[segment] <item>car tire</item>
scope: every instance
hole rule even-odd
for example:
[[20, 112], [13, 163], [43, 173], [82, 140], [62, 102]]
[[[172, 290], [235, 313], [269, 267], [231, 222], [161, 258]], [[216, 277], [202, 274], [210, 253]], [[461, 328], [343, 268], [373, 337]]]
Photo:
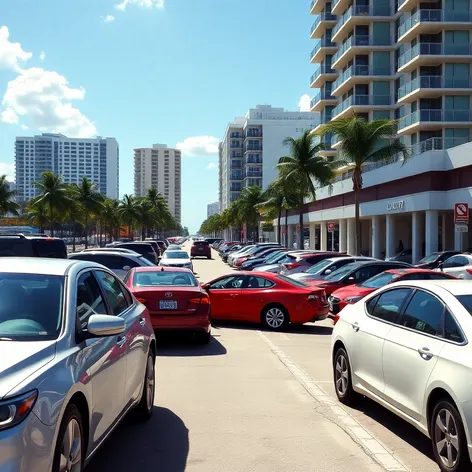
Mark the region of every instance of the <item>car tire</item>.
[[456, 407], [451, 401], [445, 399], [438, 402], [435, 407], [432, 414], [430, 424], [430, 434], [432, 441], [433, 450], [436, 461], [442, 472], [463, 472], [471, 470], [471, 464], [468, 452], [467, 442], [461, 417]]
[[212, 257], [211, 256], [207, 256], [207, 259], [212, 259]]
[[339, 401], [346, 405], [352, 405], [356, 403], [359, 398], [358, 393], [354, 391], [352, 384], [351, 368], [348, 355], [344, 348], [339, 348], [336, 353], [334, 358], [333, 367], [334, 387]]
[[277, 331], [286, 328], [289, 323], [289, 315], [286, 309], [279, 305], [272, 305], [265, 308], [262, 313], [262, 322], [265, 327], [271, 330]]
[[65, 461], [74, 468], [68, 469], [76, 472], [82, 472], [85, 460], [85, 449], [82, 418], [81, 413], [75, 404], [69, 404], [66, 409], [60, 426], [54, 454], [52, 472], [59, 472], [65, 468], [61, 466], [61, 462]]
[[152, 351], [150, 350], [147, 357], [146, 369], [144, 379], [144, 385], [142, 395], [140, 401], [133, 412], [136, 419], [144, 421], [148, 420], [152, 415], [154, 402], [155, 388], [155, 357]]
[[211, 340], [211, 331], [209, 332], [205, 332], [201, 333], [198, 335], [198, 339], [201, 344], [209, 344]]

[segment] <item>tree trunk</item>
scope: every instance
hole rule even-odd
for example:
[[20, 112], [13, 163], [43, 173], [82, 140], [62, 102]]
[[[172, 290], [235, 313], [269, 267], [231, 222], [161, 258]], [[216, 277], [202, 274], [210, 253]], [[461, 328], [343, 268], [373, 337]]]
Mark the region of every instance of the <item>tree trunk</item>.
[[298, 249], [303, 250], [304, 248], [304, 232], [303, 219], [304, 221], [303, 214], [303, 206], [300, 206], [299, 213], [299, 226], [300, 230], [299, 231], [299, 238], [298, 236], [299, 244]]
[[278, 217], [277, 233], [276, 238], [277, 236], [276, 242], [281, 243], [281, 226], [280, 228], [282, 210], [283, 209], [279, 208]]
[[88, 219], [86, 215], [85, 218], [85, 226], [84, 231], [85, 229], [85, 249], [89, 248], [88, 247]]
[[73, 248], [73, 252], [77, 251], [76, 250], [76, 234], [75, 221], [72, 221], [72, 232]]
[[143, 242], [145, 239], [145, 226], [143, 225], [141, 229], [141, 238]]
[[50, 229], [51, 237], [54, 237], [54, 226], [53, 209], [51, 205], [50, 210]]
[[353, 179], [354, 202], [355, 204], [355, 245], [356, 255], [361, 256], [361, 225], [359, 212], [360, 202], [360, 191], [362, 187], [362, 176], [361, 169], [356, 168], [354, 171], [352, 179]]
[[288, 240], [288, 209], [285, 209], [285, 246], [288, 248], [290, 248], [290, 244]]

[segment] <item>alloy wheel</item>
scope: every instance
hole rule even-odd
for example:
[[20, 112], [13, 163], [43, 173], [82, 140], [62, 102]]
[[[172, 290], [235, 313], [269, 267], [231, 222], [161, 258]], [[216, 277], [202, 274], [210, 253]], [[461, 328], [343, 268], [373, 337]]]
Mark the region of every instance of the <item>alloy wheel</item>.
[[457, 463], [459, 456], [459, 437], [458, 430], [455, 419], [449, 410], [444, 408], [439, 411], [436, 417], [435, 426], [435, 438], [437, 453], [442, 463], [449, 468], [453, 468]]
[[345, 396], [348, 388], [348, 377], [349, 379], [348, 366], [347, 361], [344, 355], [340, 354], [336, 361], [335, 378], [336, 388], [340, 396]]
[[147, 361], [146, 378], [146, 386], [145, 384], [146, 392], [146, 404], [149, 410], [151, 410], [153, 406], [155, 391], [154, 365], [152, 356], [149, 356]]
[[270, 328], [277, 329], [281, 327], [284, 324], [285, 320], [285, 316], [283, 312], [280, 308], [273, 307], [268, 310], [266, 314], [266, 320], [267, 324]]
[[81, 470], [82, 460], [82, 437], [79, 422], [74, 418], [72, 418], [66, 428], [61, 448], [60, 463], [60, 472], [78, 472]]

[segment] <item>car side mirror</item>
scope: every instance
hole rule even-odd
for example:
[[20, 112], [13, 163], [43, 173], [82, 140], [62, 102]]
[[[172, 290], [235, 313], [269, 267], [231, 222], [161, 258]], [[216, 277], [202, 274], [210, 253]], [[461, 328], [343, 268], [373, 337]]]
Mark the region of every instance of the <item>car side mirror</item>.
[[131, 267], [127, 265], [126, 264], [123, 268], [124, 271], [128, 271], [131, 270]]
[[209, 284], [203, 284], [202, 287], [204, 290], [209, 291], [210, 289], [210, 288]]
[[348, 279], [348, 281], [353, 281], [356, 279], [352, 276], [351, 275]]
[[91, 315], [88, 321], [87, 328], [87, 332], [90, 337], [105, 337], [118, 335], [124, 333], [125, 329], [125, 320], [122, 318], [117, 316], [103, 315], [97, 315]]
[[324, 275], [328, 275], [332, 273], [332, 270], [328, 269], [324, 272]]

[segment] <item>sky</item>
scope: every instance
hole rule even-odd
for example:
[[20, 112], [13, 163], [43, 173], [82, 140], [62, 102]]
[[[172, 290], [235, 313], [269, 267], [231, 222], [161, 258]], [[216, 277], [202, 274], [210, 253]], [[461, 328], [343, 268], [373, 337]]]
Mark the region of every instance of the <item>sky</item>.
[[31, 136], [45, 132], [59, 132], [71, 137], [111, 136], [117, 139], [120, 146], [120, 195], [133, 192], [133, 149], [162, 142], [182, 149], [182, 224], [195, 233], [206, 216], [207, 204], [218, 200], [218, 141], [222, 139], [228, 123], [258, 104], [269, 104], [291, 110], [308, 110], [310, 94], [309, 81], [315, 67], [309, 63], [309, 54], [314, 45], [308, 34], [314, 18], [309, 16], [309, 0], [0, 0], [0, 173], [14, 177], [14, 142], [16, 136]]

